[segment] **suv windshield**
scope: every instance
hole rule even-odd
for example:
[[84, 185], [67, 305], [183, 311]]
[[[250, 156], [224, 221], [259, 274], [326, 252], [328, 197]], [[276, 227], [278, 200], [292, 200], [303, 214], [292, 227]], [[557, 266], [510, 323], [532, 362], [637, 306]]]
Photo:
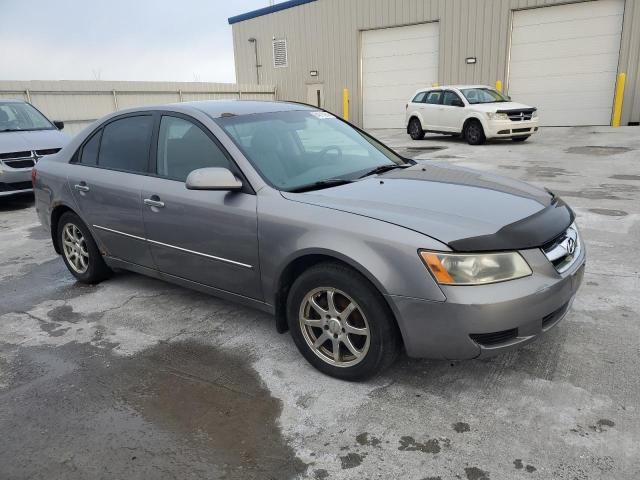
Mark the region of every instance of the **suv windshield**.
[[15, 131], [21, 131], [46, 130], [55, 129], [54, 125], [36, 109], [28, 103], [0, 102], [0, 132]]
[[505, 102], [510, 101], [504, 96], [495, 90], [488, 88], [468, 88], [466, 89], [462, 89], [460, 90], [466, 98], [470, 104], [488, 103]]
[[372, 138], [362, 133], [330, 114], [322, 111], [288, 111], [217, 118], [216, 122], [221, 126], [268, 183], [281, 190], [294, 191], [312, 190], [350, 181], [370, 173], [379, 173], [387, 169], [408, 165], [402, 158]]

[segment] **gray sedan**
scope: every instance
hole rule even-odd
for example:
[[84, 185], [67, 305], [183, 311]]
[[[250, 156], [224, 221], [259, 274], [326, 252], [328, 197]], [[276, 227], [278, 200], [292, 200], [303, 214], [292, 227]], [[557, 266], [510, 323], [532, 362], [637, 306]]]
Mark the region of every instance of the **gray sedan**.
[[127, 269], [243, 303], [274, 314], [277, 331], [290, 331], [299, 350], [312, 365], [331, 376], [352, 380], [366, 378], [391, 364], [403, 346], [408, 356], [443, 359], [469, 359], [491, 355], [525, 344], [556, 325], [568, 311], [582, 279], [586, 255], [570, 208], [554, 194], [517, 181], [467, 169], [404, 159], [364, 132], [325, 111], [294, 103], [225, 101], [184, 103], [118, 112], [100, 120], [80, 134], [58, 154], [39, 162], [35, 176], [36, 207], [42, 223], [50, 229], [54, 247], [78, 281], [95, 283], [107, 278], [114, 268]]

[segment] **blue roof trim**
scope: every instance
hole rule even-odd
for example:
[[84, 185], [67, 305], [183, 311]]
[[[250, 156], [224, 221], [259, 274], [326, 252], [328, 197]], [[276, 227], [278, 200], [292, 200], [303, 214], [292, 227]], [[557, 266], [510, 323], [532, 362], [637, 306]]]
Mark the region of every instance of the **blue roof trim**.
[[316, 1], [317, 0], [289, 0], [266, 7], [228, 18], [228, 23], [232, 24], [280, 11]]

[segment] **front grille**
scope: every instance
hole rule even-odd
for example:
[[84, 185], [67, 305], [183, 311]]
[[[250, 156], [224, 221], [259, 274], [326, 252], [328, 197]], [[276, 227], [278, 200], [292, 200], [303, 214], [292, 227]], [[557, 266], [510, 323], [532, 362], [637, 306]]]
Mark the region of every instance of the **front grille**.
[[559, 273], [562, 273], [571, 267], [571, 266], [580, 255], [582, 246], [576, 225], [572, 224], [568, 229], [559, 236], [542, 247], [543, 253]]
[[516, 110], [498, 110], [497, 113], [505, 113], [511, 121], [528, 121], [532, 119], [535, 109], [520, 109]]
[[0, 183], [0, 192], [7, 192], [12, 191], [32, 189], [32, 184], [29, 180], [25, 182], [5, 183]]
[[0, 160], [14, 159], [18, 159], [31, 158], [32, 156], [32, 152], [30, 151], [17, 151], [19, 152], [0, 153]]
[[19, 160], [5, 160], [3, 163], [8, 166], [12, 168], [17, 168], [15, 169], [33, 167], [35, 163], [33, 159], [23, 159]]
[[471, 334], [469, 337], [477, 343], [484, 346], [491, 346], [507, 342], [514, 339], [518, 336], [518, 328], [489, 333], [479, 334]]
[[545, 329], [553, 324], [564, 315], [567, 310], [569, 306], [569, 301], [562, 306], [553, 312], [543, 317], [542, 322], [542, 329]]
[[36, 155], [40, 157], [57, 153], [62, 149], [60, 148], [53, 148], [49, 149], [35, 150]]

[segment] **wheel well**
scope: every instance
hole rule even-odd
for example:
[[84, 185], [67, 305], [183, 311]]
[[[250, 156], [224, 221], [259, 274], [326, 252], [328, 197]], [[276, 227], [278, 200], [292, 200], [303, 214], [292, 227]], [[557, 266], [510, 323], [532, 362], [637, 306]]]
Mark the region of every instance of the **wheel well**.
[[471, 118], [466, 119], [463, 125], [462, 130], [462, 132], [463, 134], [466, 128], [469, 123], [476, 122], [480, 124], [480, 125], [482, 129], [482, 124], [479, 119], [478, 119], [474, 117], [469, 117]]
[[416, 120], [419, 122], [420, 122], [420, 120], [417, 116], [413, 115], [408, 119], [406, 130], [408, 134], [409, 132], [409, 128], [411, 121], [415, 119]]
[[63, 214], [69, 211], [75, 213], [73, 210], [65, 205], [60, 205], [55, 207], [51, 215], [51, 225], [50, 230], [53, 245], [56, 252], [61, 255], [62, 251], [58, 242], [57, 236], [58, 224], [59, 220]]
[[[323, 254], [309, 254], [295, 259], [285, 268], [280, 276], [275, 297], [275, 308], [276, 328], [279, 333], [284, 333], [289, 330], [286, 315], [286, 307], [287, 299], [290, 288], [298, 276], [308, 269], [318, 264], [325, 262], [338, 263], [360, 274], [379, 292], [379, 289], [363, 274], [356, 268], [347, 262], [332, 256]], [[392, 317], [397, 328], [399, 328], [391, 307], [389, 305], [389, 313]], [[386, 298], [383, 297], [388, 306]]]

